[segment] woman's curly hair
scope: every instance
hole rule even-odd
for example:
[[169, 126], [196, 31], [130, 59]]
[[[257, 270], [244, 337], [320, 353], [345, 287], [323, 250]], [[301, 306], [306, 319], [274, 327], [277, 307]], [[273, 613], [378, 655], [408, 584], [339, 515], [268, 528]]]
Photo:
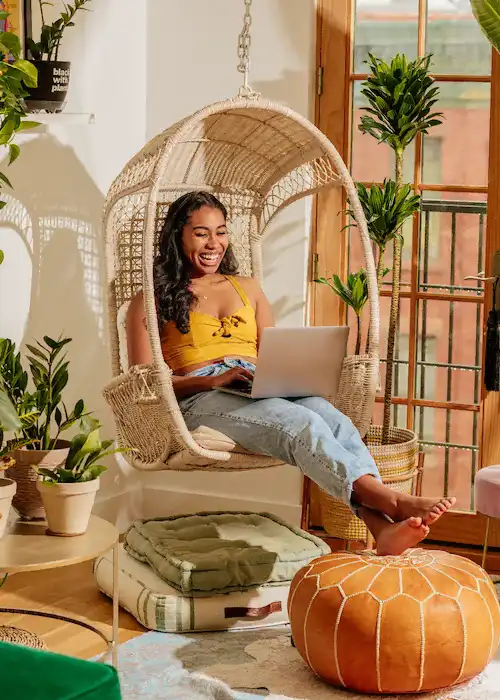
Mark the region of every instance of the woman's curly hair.
[[[223, 204], [212, 194], [201, 191], [196, 191], [185, 194], [173, 202], [168, 211], [159, 239], [159, 252], [154, 261], [154, 282], [158, 317], [160, 326], [169, 321], [173, 321], [181, 333], [185, 334], [189, 332], [189, 314], [196, 300], [191, 288], [192, 273], [190, 264], [183, 250], [182, 239], [183, 229], [194, 212], [205, 206], [218, 209], [227, 220], [227, 211]], [[236, 274], [238, 270], [237, 262], [230, 243], [218, 269], [221, 274]]]

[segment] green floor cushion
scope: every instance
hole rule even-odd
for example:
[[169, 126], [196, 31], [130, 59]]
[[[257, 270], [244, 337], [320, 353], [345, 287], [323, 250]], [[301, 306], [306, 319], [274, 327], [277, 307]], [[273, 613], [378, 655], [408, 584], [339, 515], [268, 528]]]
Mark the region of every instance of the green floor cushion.
[[87, 700], [121, 700], [121, 695], [118, 674], [114, 668], [105, 664], [77, 659], [62, 655], [36, 650], [13, 644], [0, 643], [1, 693], [1, 697], [10, 700], [77, 700], [81, 698]]
[[291, 581], [297, 571], [317, 557], [330, 552], [329, 547], [320, 539], [285, 523], [273, 515], [242, 512], [212, 512], [135, 521], [125, 535], [124, 549], [135, 559], [149, 564], [161, 579], [186, 596], [205, 596], [236, 591], [245, 591], [261, 585], [279, 585]]

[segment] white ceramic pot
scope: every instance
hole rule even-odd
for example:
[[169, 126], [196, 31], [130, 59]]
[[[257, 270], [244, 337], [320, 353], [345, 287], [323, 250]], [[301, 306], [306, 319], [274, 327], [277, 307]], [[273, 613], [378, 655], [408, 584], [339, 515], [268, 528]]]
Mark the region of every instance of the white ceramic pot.
[[16, 492], [17, 485], [13, 480], [6, 478], [0, 478], [0, 538], [4, 535], [6, 528], [10, 511], [12, 500]]
[[41, 481], [37, 481], [37, 488], [40, 493], [46, 513], [49, 532], [54, 535], [67, 536], [81, 535], [86, 532], [97, 492], [99, 488], [99, 478], [88, 482], [66, 483], [52, 483]]

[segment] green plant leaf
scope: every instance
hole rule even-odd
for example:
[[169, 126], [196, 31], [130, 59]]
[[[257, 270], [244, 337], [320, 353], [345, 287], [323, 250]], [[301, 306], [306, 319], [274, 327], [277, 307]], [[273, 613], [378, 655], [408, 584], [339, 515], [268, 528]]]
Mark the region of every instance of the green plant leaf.
[[500, 4], [499, 0], [470, 0], [472, 11], [482, 31], [494, 48], [500, 52]]
[[0, 173], [0, 181], [1, 181], [5, 184], [11, 188], [12, 188], [12, 186], [9, 180], [5, 174], [1, 172]]
[[96, 479], [103, 473], [108, 469], [103, 465], [94, 465], [90, 467], [83, 472], [78, 480], [80, 482], [85, 482], [92, 481]]
[[17, 144], [11, 143], [9, 146], [9, 165], [10, 165], [19, 157], [20, 153], [20, 148]]
[[2, 388], [0, 388], [0, 426], [2, 430], [11, 431], [17, 430], [21, 428], [21, 422], [18, 416], [15, 408], [8, 396], [6, 391]]
[[40, 122], [33, 121], [29, 120], [23, 120], [20, 125], [18, 131], [23, 131], [35, 128], [39, 126], [40, 126]]

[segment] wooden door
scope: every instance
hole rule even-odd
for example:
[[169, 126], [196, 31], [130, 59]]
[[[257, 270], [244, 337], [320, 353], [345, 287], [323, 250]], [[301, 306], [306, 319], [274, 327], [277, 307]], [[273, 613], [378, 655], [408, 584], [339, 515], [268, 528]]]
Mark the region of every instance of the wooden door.
[[[424, 495], [457, 495], [457, 509], [439, 521], [431, 532], [432, 540], [478, 546], [483, 539], [484, 521], [474, 514], [473, 483], [477, 468], [500, 463], [500, 395], [484, 393], [482, 375], [484, 321], [491, 302], [491, 286], [464, 279], [483, 271], [491, 275], [494, 253], [500, 248], [500, 60], [481, 33], [465, 0], [394, 0], [379, 3], [368, 0], [320, 0], [318, 7], [318, 73], [317, 124], [334, 143], [349, 165], [354, 179], [369, 184], [395, 174], [391, 151], [357, 130], [364, 101], [360, 91], [368, 51], [387, 60], [400, 51], [410, 59], [433, 52], [433, 72], [442, 94], [437, 108], [444, 113], [444, 122], [409, 148], [405, 160], [405, 178], [421, 196], [421, 210], [404, 232], [403, 285], [395, 377], [394, 422], [417, 431], [425, 456]], [[338, 191], [319, 196], [316, 207], [312, 276], [359, 269], [363, 263], [356, 232], [342, 232], [344, 203]], [[345, 311], [329, 289], [311, 282], [312, 320], [318, 325], [345, 321]], [[308, 492], [307, 525], [321, 528], [317, 489], [311, 484]], [[390, 290], [387, 285], [382, 291], [381, 356], [385, 351]], [[381, 422], [382, 410], [379, 396], [373, 422]], [[500, 546], [500, 527], [494, 528], [492, 544]], [[380, 365], [384, 384], [384, 364]]]

